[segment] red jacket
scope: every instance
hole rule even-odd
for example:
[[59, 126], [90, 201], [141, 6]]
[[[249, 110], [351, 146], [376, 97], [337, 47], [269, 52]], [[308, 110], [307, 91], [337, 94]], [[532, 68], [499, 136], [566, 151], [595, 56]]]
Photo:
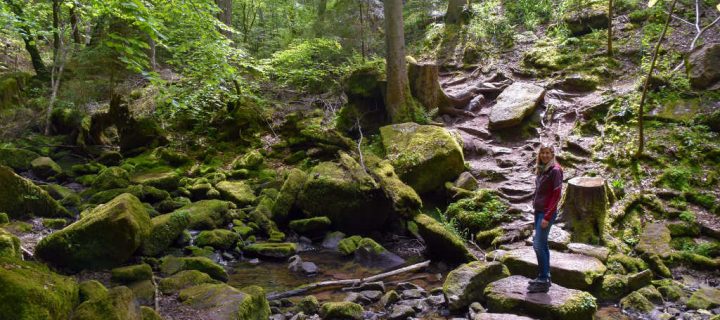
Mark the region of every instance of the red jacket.
[[544, 220], [550, 221], [558, 206], [559, 201], [561, 197], [563, 176], [563, 172], [561, 166], [556, 163], [554, 165], [547, 169], [536, 177], [536, 184], [535, 193], [533, 201], [533, 206], [535, 211], [540, 211], [544, 212]]

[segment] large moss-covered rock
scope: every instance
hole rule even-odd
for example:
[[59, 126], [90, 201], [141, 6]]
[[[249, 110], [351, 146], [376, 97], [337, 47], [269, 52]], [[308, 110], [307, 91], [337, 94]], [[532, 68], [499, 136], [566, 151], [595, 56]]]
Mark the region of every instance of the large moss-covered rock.
[[128, 287], [121, 286], [110, 289], [107, 295], [88, 300], [79, 305], [73, 314], [72, 320], [95, 320], [99, 319], [116, 320], [142, 320], [140, 306], [137, 302], [133, 293]]
[[20, 239], [14, 235], [1, 228], [0, 229], [0, 257], [4, 257], [22, 259], [21, 244]]
[[[559, 252], [550, 250], [550, 271], [553, 282], [566, 287], [583, 290], [592, 286], [596, 279], [602, 276], [607, 269], [605, 265], [596, 258], [577, 254]], [[502, 260], [512, 273], [529, 277], [536, 277], [538, 268], [536, 256], [534, 250], [530, 247], [512, 250], [503, 255]]]
[[202, 247], [208, 246], [216, 249], [225, 250], [231, 249], [240, 237], [234, 232], [230, 230], [222, 229], [216, 229], [214, 230], [208, 230], [200, 232], [196, 238], [195, 243], [197, 246]]
[[272, 210], [272, 219], [280, 223], [286, 221], [288, 216], [296, 202], [297, 197], [304, 185], [308, 175], [304, 171], [297, 169], [292, 169], [289, 173], [274, 203]]
[[599, 285], [596, 295], [599, 299], [608, 301], [619, 299], [632, 291], [637, 290], [651, 283], [653, 274], [650, 270], [646, 270], [632, 275], [621, 275], [613, 274], [605, 275]]
[[416, 191], [411, 187], [403, 182], [396, 173], [391, 163], [387, 160], [383, 160], [374, 165], [370, 166], [371, 173], [386, 194], [387, 198], [391, 200], [393, 208], [396, 212], [408, 218], [415, 216], [419, 211], [422, 206], [422, 202]]
[[135, 265], [117, 268], [111, 270], [111, 280], [114, 282], [126, 284], [138, 281], [147, 280], [151, 280], [153, 276], [153, 272], [151, 266], [147, 264], [138, 264], [140, 265]]
[[188, 211], [177, 211], [172, 213], [157, 216], [151, 219], [151, 226], [150, 233], [143, 242], [141, 252], [143, 255], [152, 256], [156, 256], [160, 254], [172, 244], [183, 232], [190, 224], [190, 219]]
[[141, 306], [141, 316], [142, 320], [163, 320], [162, 316], [161, 316], [153, 309], [149, 307], [145, 306]]
[[575, 36], [583, 35], [598, 29], [604, 29], [608, 27], [609, 23], [609, 19], [606, 10], [600, 9], [589, 6], [580, 10], [573, 10], [564, 16], [563, 19], [570, 31]]
[[710, 43], [699, 47], [692, 52], [688, 57], [687, 70], [691, 85], [697, 89], [718, 88], [718, 81], [720, 81], [720, 43]]
[[372, 239], [370, 238], [364, 238], [359, 241], [355, 253], [354, 261], [359, 264], [368, 268], [373, 268], [386, 270], [395, 268], [405, 263], [405, 260], [393, 253], [389, 251]]
[[720, 305], [720, 289], [712, 288], [708, 287], [704, 287], [699, 289], [693, 293], [687, 302], [688, 308], [695, 309], [705, 309], [707, 310], [719, 307]]
[[228, 281], [228, 275], [224, 268], [206, 257], [181, 257], [167, 256], [162, 259], [160, 269], [163, 274], [168, 275], [172, 275], [185, 270], [195, 270], [203, 272], [215, 279], [222, 281]]
[[223, 199], [233, 202], [240, 207], [242, 207], [253, 204], [256, 199], [252, 189], [243, 181], [222, 181], [215, 185], [215, 187], [220, 193]]
[[362, 318], [363, 309], [361, 305], [351, 302], [326, 302], [321, 306], [320, 311], [320, 315], [325, 319], [358, 320]]
[[8, 167], [0, 166], [0, 200], [0, 212], [6, 212], [11, 218], [19, 219], [36, 216], [47, 217], [71, 217], [70, 213], [64, 208], [45, 191], [30, 181], [16, 174]]
[[292, 243], [255, 243], [244, 247], [243, 251], [252, 255], [253, 255], [271, 258], [287, 258], [295, 254], [297, 250], [296, 244]]
[[151, 226], [149, 216], [145, 208], [137, 198], [130, 194], [122, 194], [106, 204], [97, 207], [84, 217], [69, 226], [42, 239], [36, 248], [35, 253], [37, 257], [58, 267], [74, 270], [106, 268], [116, 266], [124, 262], [133, 255], [150, 233]]
[[214, 279], [207, 274], [196, 270], [185, 270], [163, 279], [158, 283], [160, 291], [164, 294], [169, 295], [176, 293], [186, 288], [206, 283], [216, 284], [221, 282]]
[[648, 255], [656, 255], [662, 258], [668, 258], [672, 253], [672, 249], [670, 245], [671, 233], [664, 223], [660, 222], [657, 222], [646, 225], [635, 248], [638, 252]]
[[289, 224], [290, 229], [300, 234], [307, 234], [312, 235], [321, 233], [328, 230], [328, 229], [332, 223], [327, 217], [313, 217], [313, 218], [293, 220]]
[[413, 123], [402, 123], [379, 128], [381, 137], [387, 158], [391, 163], [400, 178], [420, 194], [440, 189], [446, 181], [454, 180], [464, 169], [464, 160], [461, 146], [458, 138], [442, 127], [427, 125], [420, 125]]
[[28, 170], [30, 169], [32, 161], [40, 156], [36, 153], [27, 149], [15, 148], [0, 148], [0, 165], [7, 166], [19, 172]]
[[239, 290], [228, 285], [224, 284], [201, 284], [180, 291], [179, 300], [184, 304], [196, 310], [201, 310], [202, 314], [209, 319], [228, 320], [259, 319], [268, 319], [270, 315], [270, 308], [264, 292], [262, 288], [255, 286], [246, 287]]
[[523, 119], [534, 112], [537, 106], [542, 102], [545, 92], [544, 88], [533, 84], [517, 82], [511, 85], [507, 88], [498, 96], [496, 104], [491, 107], [489, 129], [500, 129], [512, 127], [521, 123]]
[[597, 304], [595, 298], [587, 292], [565, 288], [554, 283], [547, 293], [533, 294], [528, 294], [526, 289], [530, 278], [515, 275], [490, 283], [485, 290], [485, 294], [488, 309], [492, 312], [508, 312], [526, 314], [541, 319], [591, 319], [597, 308]]
[[413, 220], [418, 227], [418, 231], [425, 242], [427, 247], [428, 253], [432, 256], [452, 262], [467, 262], [476, 260], [474, 256], [466, 248], [462, 239], [457, 235], [446, 229], [442, 224], [431, 217], [424, 214], [419, 214]]
[[108, 290], [103, 284], [96, 280], [89, 280], [83, 282], [79, 284], [79, 302], [81, 303], [89, 300], [98, 299], [107, 296]]
[[459, 311], [463, 310], [474, 301], [483, 301], [485, 287], [490, 283], [510, 275], [509, 271], [504, 265], [499, 262], [474, 261], [460, 266], [449, 273], [443, 285], [443, 292], [447, 299], [450, 310]]
[[62, 173], [62, 168], [54, 161], [48, 157], [38, 157], [31, 162], [31, 171], [37, 176], [41, 178], [46, 179], [58, 175]]
[[300, 208], [311, 216], [326, 216], [331, 220], [336, 228], [347, 233], [366, 233], [383, 229], [388, 218], [392, 212], [391, 205], [379, 185], [363, 169], [355, 160], [346, 155], [341, 155], [340, 163], [332, 162], [323, 162], [312, 168], [297, 200]]
[[78, 286], [74, 279], [56, 274], [51, 271], [45, 266], [37, 263], [21, 261], [15, 257], [0, 255], [0, 319], [34, 320], [39, 319], [63, 320], [69, 318], [72, 311], [78, 301]]
[[120, 167], [109, 167], [102, 170], [97, 176], [94, 180], [92, 184], [92, 189], [98, 191], [128, 187], [130, 184], [130, 177], [128, 172], [124, 169]]
[[190, 221], [189, 228], [196, 229], [213, 229], [224, 226], [227, 221], [227, 212], [235, 206], [230, 202], [219, 200], [200, 200], [202, 201], [194, 202], [175, 211], [177, 212], [182, 211], [187, 212]]
[[634, 291], [629, 294], [620, 300], [620, 305], [623, 309], [635, 311], [640, 312], [651, 312], [654, 308], [654, 304], [638, 291]]
[[167, 191], [161, 190], [151, 186], [133, 185], [126, 188], [109, 189], [107, 190], [96, 192], [90, 196], [86, 202], [92, 204], [103, 204], [124, 193], [129, 193], [135, 196], [144, 202], [151, 203], [159, 202], [165, 200], [171, 196]]
[[482, 189], [473, 193], [472, 197], [459, 200], [449, 205], [445, 213], [448, 218], [454, 218], [464, 228], [468, 228], [470, 232], [474, 232], [491, 229], [503, 222], [510, 222], [513, 217], [508, 211], [510, 207], [507, 201], [499, 197], [493, 190]]
[[56, 184], [49, 184], [42, 187], [48, 194], [56, 200], [59, 201], [62, 206], [69, 207], [76, 207], [80, 205], [81, 199], [77, 193], [70, 189], [60, 185]]
[[155, 170], [150, 172], [146, 172], [134, 175], [130, 179], [132, 183], [146, 185], [158, 188], [159, 189], [170, 191], [176, 190], [179, 186], [180, 176], [177, 172], [173, 170], [168, 169], [166, 170]]

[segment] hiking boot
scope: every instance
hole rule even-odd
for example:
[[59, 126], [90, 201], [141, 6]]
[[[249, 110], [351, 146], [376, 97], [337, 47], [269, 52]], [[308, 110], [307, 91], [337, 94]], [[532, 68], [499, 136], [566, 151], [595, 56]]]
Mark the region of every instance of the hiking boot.
[[543, 280], [538, 281], [540, 282], [536, 282], [529, 285], [527, 289], [529, 294], [530, 293], [546, 293], [548, 292], [550, 287], [551, 287], [551, 282], [548, 280], [543, 281]]
[[539, 283], [547, 282], [551, 282], [550, 278], [549, 278], [546, 280], [541, 279], [538, 277], [534, 278], [536, 279], [532, 279], [528, 281], [528, 283], [529, 285]]

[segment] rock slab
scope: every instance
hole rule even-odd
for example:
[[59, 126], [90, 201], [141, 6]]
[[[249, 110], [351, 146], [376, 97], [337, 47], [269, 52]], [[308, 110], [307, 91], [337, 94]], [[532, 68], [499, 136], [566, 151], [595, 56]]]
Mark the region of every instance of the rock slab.
[[711, 43], [700, 47], [693, 51], [688, 58], [687, 70], [691, 85], [696, 89], [705, 89], [713, 87], [719, 87], [715, 84], [720, 80], [720, 43]]
[[542, 319], [591, 319], [597, 308], [597, 304], [595, 298], [587, 292], [566, 288], [553, 284], [547, 293], [527, 293], [527, 284], [530, 279], [522, 276], [512, 276], [494, 282], [488, 285], [485, 290], [488, 309], [492, 312], [509, 312], [525, 314]]
[[545, 89], [539, 86], [528, 83], [515, 82], [507, 88], [498, 96], [496, 104], [491, 108], [490, 115], [489, 129], [501, 129], [515, 126], [521, 123], [524, 118], [531, 114], [544, 98]]
[[[550, 261], [552, 280], [554, 283], [571, 288], [583, 290], [589, 288], [596, 280], [604, 274], [607, 268], [601, 261], [593, 257], [577, 254], [559, 252], [550, 250]], [[535, 252], [531, 247], [508, 251], [502, 258], [502, 260], [508, 268], [512, 274], [534, 278], [537, 274], [538, 267]]]

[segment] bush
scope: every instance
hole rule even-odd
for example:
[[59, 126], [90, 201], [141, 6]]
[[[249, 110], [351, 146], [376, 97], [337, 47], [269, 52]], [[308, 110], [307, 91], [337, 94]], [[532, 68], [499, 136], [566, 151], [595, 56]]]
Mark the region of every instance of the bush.
[[471, 198], [462, 199], [448, 206], [445, 215], [453, 220], [457, 220], [462, 228], [468, 228], [472, 232], [476, 232], [480, 230], [486, 230], [495, 227], [501, 223], [509, 221], [511, 217], [508, 213], [509, 205], [490, 190], [483, 189], [476, 192], [476, 194]]
[[291, 45], [288, 49], [274, 53], [267, 63], [269, 64], [271, 76], [283, 84], [317, 93], [325, 91], [329, 88], [338, 86], [340, 78], [345, 70], [345, 65], [348, 61], [347, 57], [343, 55], [342, 47], [337, 41], [326, 39], [310, 39]]

